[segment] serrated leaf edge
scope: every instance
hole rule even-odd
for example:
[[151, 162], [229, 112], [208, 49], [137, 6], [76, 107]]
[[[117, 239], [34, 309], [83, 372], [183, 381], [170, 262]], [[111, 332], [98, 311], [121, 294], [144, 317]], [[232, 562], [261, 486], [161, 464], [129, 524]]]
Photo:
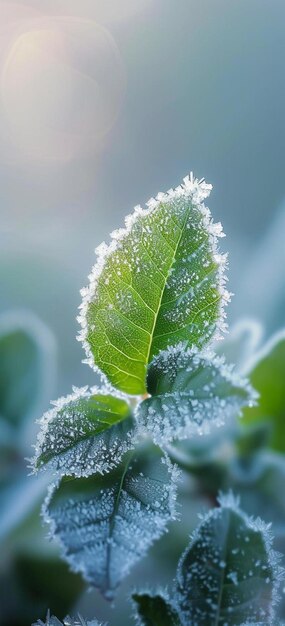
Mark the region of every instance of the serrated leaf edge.
[[[53, 496], [60, 484], [61, 477], [48, 486], [46, 497], [42, 505], [41, 514], [44, 523], [49, 526], [48, 539], [56, 541], [56, 542], [60, 549], [61, 558], [67, 562], [72, 572], [81, 574], [86, 581], [90, 584], [91, 590], [93, 587], [92, 583], [84, 575], [84, 568], [74, 562], [73, 556], [69, 554], [68, 549], [60, 538], [56, 533], [56, 525], [53, 519], [49, 514], [48, 509]], [[164, 524], [164, 528], [161, 527], [157, 529], [157, 533], [153, 537], [152, 543], [148, 547], [142, 558], [145, 556], [152, 546], [167, 530], [167, 526], [169, 522], [179, 520], [179, 515], [177, 511], [177, 498], [178, 482], [181, 476], [181, 472], [177, 465], [172, 463], [166, 453], [162, 455], [161, 462], [166, 464], [170, 476], [169, 489], [169, 509], [170, 513]], [[106, 599], [113, 599], [113, 595], [105, 594]], [[129, 575], [131, 569], [131, 565], [126, 572], [125, 577]]]
[[[195, 346], [190, 348], [181, 343], [171, 347], [166, 350], [162, 351], [153, 359], [152, 363], [161, 362], [161, 358], [165, 358], [166, 364], [169, 355], [172, 356], [183, 351], [183, 355], [188, 356], [191, 358], [196, 355], [201, 359], [220, 370], [221, 375], [229, 382], [236, 386], [243, 388], [248, 394], [248, 399], [247, 406], [254, 407], [258, 402], [259, 394], [252, 386], [247, 378], [241, 375], [238, 371], [234, 371], [234, 365], [226, 363], [224, 356], [219, 356], [207, 348], [201, 351]], [[225, 425], [225, 420], [209, 420], [207, 419], [199, 426], [193, 422], [182, 428], [174, 433], [172, 438], [164, 436], [162, 419], [156, 425], [155, 429], [150, 431], [145, 425], [140, 423], [140, 407], [145, 400], [141, 398], [134, 410], [134, 416], [137, 422], [138, 432], [150, 434], [157, 445], [163, 446], [171, 442], [175, 439], [186, 439], [195, 433], [201, 435], [208, 434], [213, 426], [219, 427]], [[162, 395], [166, 398], [175, 394], [170, 392]], [[242, 406], [237, 416], [242, 416]], [[159, 393], [157, 397], [163, 397]]]
[[[42, 417], [35, 421], [41, 426], [37, 436], [36, 444], [33, 446], [35, 450], [34, 456], [27, 460], [29, 469], [31, 470], [31, 474], [39, 474], [37, 473], [48, 471], [60, 478], [71, 474], [62, 470], [55, 469], [51, 461], [37, 469], [36, 465], [41, 453], [41, 448], [44, 441], [50, 423], [57, 415], [57, 413], [70, 403], [81, 398], [88, 398], [94, 395], [98, 394], [107, 396], [111, 393], [113, 397], [124, 400], [131, 407], [129, 397], [117, 390], [111, 389], [109, 385], [101, 387], [94, 386], [90, 388], [86, 386], [80, 388], [73, 386], [72, 388], [73, 392], [69, 395], [60, 397], [56, 400], [51, 402], [52, 408], [45, 412]], [[135, 430], [128, 434], [124, 443], [122, 443], [120, 455], [116, 456], [116, 462], [104, 463], [104, 469], [98, 464], [86, 469], [86, 472], [76, 473], [72, 474], [76, 477], [87, 477], [97, 473], [104, 474], [110, 471], [116, 467], [125, 453], [129, 450], [135, 447], [139, 433]]]
[[280, 586], [285, 578], [285, 569], [279, 564], [284, 556], [273, 549], [273, 543], [274, 537], [271, 528], [271, 523], [267, 524], [259, 517], [248, 516], [240, 507], [240, 498], [231, 491], [227, 493], [220, 492], [217, 501], [220, 506], [213, 509], [206, 513], [198, 515], [200, 522], [193, 532], [190, 536], [190, 542], [182, 554], [179, 560], [177, 570], [177, 579], [179, 583], [179, 577], [180, 565], [183, 561], [184, 557], [198, 538], [201, 525], [216, 517], [222, 509], [228, 509], [238, 514], [252, 531], [261, 533], [263, 537], [265, 549], [267, 553], [268, 558], [273, 574], [273, 593], [272, 602], [270, 608], [270, 614], [269, 621], [267, 626], [274, 626], [275, 614], [275, 608], [278, 604], [280, 600]]

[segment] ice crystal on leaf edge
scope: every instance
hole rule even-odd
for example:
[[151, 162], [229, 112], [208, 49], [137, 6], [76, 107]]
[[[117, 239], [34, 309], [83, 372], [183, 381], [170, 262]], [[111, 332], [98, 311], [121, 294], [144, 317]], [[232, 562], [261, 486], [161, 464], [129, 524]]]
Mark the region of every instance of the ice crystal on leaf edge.
[[[47, 411], [37, 422], [40, 426], [35, 447], [35, 455], [29, 460], [29, 465], [33, 473], [46, 470], [60, 477], [66, 476], [87, 477], [97, 473], [102, 474], [109, 472], [115, 468], [121, 460], [124, 454], [135, 446], [137, 441], [137, 431], [134, 424], [133, 429], [128, 425], [128, 430], [122, 433], [118, 432], [118, 427], [124, 427], [124, 423], [131, 419], [131, 407], [128, 397], [119, 391], [112, 389], [109, 385], [102, 387], [94, 386], [90, 388], [86, 386], [81, 388], [73, 387], [73, 393], [51, 402], [53, 408]], [[90, 447], [86, 447], [88, 443], [88, 438], [83, 436], [83, 441], [76, 440], [76, 434], [79, 434], [82, 427], [80, 423], [76, 423], [72, 416], [70, 417], [66, 434], [71, 441], [70, 448], [65, 451], [59, 451], [59, 442], [56, 436], [48, 430], [60, 412], [77, 401], [88, 399], [95, 395], [106, 396], [112, 395], [114, 399], [123, 400], [130, 409], [130, 416], [115, 425], [111, 425], [107, 430], [92, 436], [92, 432], [89, 433], [89, 440], [94, 439], [98, 441]], [[55, 453], [54, 458], [38, 467], [38, 462], [46, 443], [46, 436], [48, 436], [50, 449], [54, 448]], [[105, 441], [105, 435], [109, 436], [109, 431], [113, 433], [112, 440]], [[65, 434], [62, 431], [61, 436]]]

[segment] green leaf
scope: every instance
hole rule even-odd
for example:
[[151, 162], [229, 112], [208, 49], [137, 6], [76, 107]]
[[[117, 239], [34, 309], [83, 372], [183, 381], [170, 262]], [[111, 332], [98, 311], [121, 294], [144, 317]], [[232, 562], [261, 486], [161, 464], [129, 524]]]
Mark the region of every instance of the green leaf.
[[196, 350], [186, 349], [183, 345], [179, 345], [174, 348], [162, 352], [154, 359], [149, 368], [147, 381], [148, 389], [151, 396], [139, 404], [136, 410], [136, 417], [139, 425], [151, 433], [155, 442], [162, 445], [176, 439], [188, 438], [192, 435], [205, 433], [209, 431], [210, 426], [215, 425], [219, 426], [239, 413], [242, 407], [253, 402], [255, 398], [254, 392], [246, 380], [233, 373], [231, 368], [227, 366], [222, 358], [200, 353]]
[[271, 549], [272, 540], [267, 526], [259, 520], [253, 521], [241, 512], [232, 496], [221, 498], [221, 508], [213, 510], [203, 519], [179, 563], [177, 579], [177, 599], [181, 612], [183, 626], [191, 624], [209, 626], [216, 624], [223, 626], [240, 626], [247, 622], [255, 624], [267, 621], [271, 624], [275, 614], [275, 606], [277, 591], [283, 573], [279, 565], [279, 556]]
[[55, 368], [54, 363], [55, 356], [54, 339], [50, 332], [38, 319], [31, 315], [18, 315], [11, 313], [0, 318], [0, 418], [2, 422], [1, 429], [3, 424], [13, 432], [13, 428], [18, 427], [28, 418], [32, 418], [37, 410], [42, 410], [42, 403], [46, 401], [46, 394], [50, 394], [53, 381]]
[[110, 395], [106, 390], [94, 388], [89, 391], [87, 387], [80, 389], [74, 388], [72, 395], [59, 399], [52, 410], [47, 412], [40, 421], [41, 426], [36, 447], [36, 453], [31, 465], [37, 470], [42, 468], [54, 471], [60, 475], [88, 476], [97, 472], [104, 473], [114, 468], [119, 462], [126, 451], [132, 447], [133, 429], [133, 423], [130, 406], [127, 401], [114, 395]]
[[183, 341], [200, 348], [219, 335], [223, 328], [224, 306], [230, 296], [224, 288], [224, 275], [225, 257], [218, 254], [217, 239], [222, 233], [220, 224], [213, 224], [209, 211], [202, 202], [209, 194], [211, 187], [202, 181], [198, 182], [192, 178], [184, 178], [183, 185], [150, 201], [147, 209], [136, 208], [134, 214], [126, 218], [126, 228], [112, 234], [112, 241], [108, 248], [105, 243], [97, 249], [98, 259], [91, 273], [89, 286], [82, 291], [83, 301], [79, 318], [82, 328], [79, 338], [83, 343], [89, 364], [102, 372], [115, 387], [129, 394], [144, 394], [146, 390], [146, 380], [147, 366], [160, 350]]
[[272, 423], [272, 430], [271, 445], [273, 449], [283, 452], [285, 452], [285, 386], [284, 382], [285, 360], [285, 331], [281, 331], [275, 335], [257, 355], [248, 367], [248, 373], [250, 380], [260, 395], [258, 406], [244, 411], [243, 423], [250, 424], [257, 420], [264, 420], [265, 417]]
[[145, 555], [148, 549], [165, 531], [167, 523], [175, 517], [176, 470], [152, 449], [148, 453], [145, 449], [126, 454], [120, 466], [105, 476], [96, 475], [88, 478], [64, 479], [52, 488], [44, 507], [45, 520], [51, 524], [51, 534], [60, 540], [63, 556], [75, 572], [81, 572], [86, 581], [99, 589], [107, 597], [112, 597], [115, 589], [123, 578], [128, 574], [132, 566]]
[[136, 610], [141, 626], [181, 626], [180, 618], [176, 609], [171, 601], [166, 597], [161, 594], [151, 595], [148, 593], [136, 593], [131, 596], [136, 605]]

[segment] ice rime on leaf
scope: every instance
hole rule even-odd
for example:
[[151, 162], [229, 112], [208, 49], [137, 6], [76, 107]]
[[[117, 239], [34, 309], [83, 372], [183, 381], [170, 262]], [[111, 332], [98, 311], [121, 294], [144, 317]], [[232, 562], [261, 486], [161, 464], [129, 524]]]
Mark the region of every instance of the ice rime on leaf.
[[225, 364], [223, 358], [204, 353], [200, 353], [195, 349], [188, 349], [181, 344], [173, 348], [163, 351], [154, 359], [149, 368], [147, 381], [148, 389], [151, 396], [139, 404], [136, 410], [136, 416], [139, 426], [151, 433], [155, 442], [162, 445], [175, 439], [182, 439], [190, 437], [194, 434], [202, 434], [207, 433], [212, 425], [219, 426], [232, 417], [239, 414], [243, 406], [253, 404], [256, 398], [256, 394], [246, 380], [232, 372], [232, 368]]
[[177, 577], [177, 593], [176, 600], [180, 607], [183, 626], [194, 626], [219, 624], [223, 626], [238, 626], [248, 622], [255, 624], [265, 621], [268, 625], [275, 623], [275, 607], [279, 586], [284, 573], [279, 564], [279, 556], [272, 548], [272, 539], [269, 528], [260, 519], [254, 520], [246, 516], [238, 507], [238, 503], [231, 495], [220, 499], [221, 507], [213, 510], [203, 518], [200, 525], [195, 532], [189, 545], [179, 563]]
[[58, 538], [62, 548], [63, 557], [70, 565], [73, 571], [82, 573], [85, 580], [98, 589], [107, 597], [112, 597], [113, 592], [120, 582], [129, 572], [132, 566], [145, 555], [148, 549], [166, 530], [167, 523], [175, 517], [175, 504], [177, 471], [166, 458], [161, 458], [158, 450], [148, 452], [142, 450], [127, 454], [124, 458], [122, 464], [110, 473], [103, 476], [75, 479], [62, 479], [60, 483], [52, 487], [44, 506], [44, 517], [51, 526], [51, 536]]
[[[280, 566], [280, 555], [273, 551], [270, 527], [259, 519], [255, 520], [246, 516], [239, 508], [239, 503], [231, 493], [219, 498], [220, 508], [214, 509], [204, 517], [192, 537], [190, 543], [181, 558], [178, 567], [176, 580], [171, 595], [160, 592], [152, 594], [146, 592], [136, 593], [132, 596], [136, 604], [138, 623], [143, 626], [277, 626], [275, 608], [281, 582], [284, 578], [284, 571]], [[159, 622], [159, 617], [164, 615], [164, 621]]]
[[97, 250], [97, 261], [89, 277], [89, 286], [82, 290], [83, 299], [79, 321], [82, 328], [78, 338], [82, 341], [87, 355], [87, 362], [93, 367], [100, 370], [115, 387], [129, 394], [142, 394], [146, 392], [145, 383], [148, 364], [160, 350], [183, 341], [200, 348], [210, 341], [219, 338], [224, 329], [225, 307], [230, 297], [225, 287], [225, 275], [226, 256], [219, 253], [217, 242], [219, 237], [223, 236], [221, 225], [213, 223], [209, 210], [203, 203], [210, 192], [212, 186], [193, 178], [192, 174], [185, 178], [182, 185], [150, 200], [146, 208], [136, 207], [133, 214], [126, 218], [125, 228], [114, 232], [109, 246], [102, 244]]
[[39, 620], [31, 626], [105, 626], [97, 621], [93, 619], [85, 621], [80, 614], [77, 618], [73, 618], [69, 616], [65, 616], [62, 623], [56, 616], [50, 616], [50, 612], [48, 612], [45, 622]]
[[36, 447], [36, 453], [32, 463], [35, 470], [43, 468], [51, 470], [60, 475], [88, 476], [96, 472], [103, 473], [110, 471], [120, 462], [123, 454], [133, 446], [134, 432], [130, 406], [126, 400], [116, 395], [110, 395], [107, 390], [94, 388], [89, 391], [87, 387], [74, 390], [73, 394], [58, 400], [53, 409], [47, 412], [40, 421], [41, 426]]

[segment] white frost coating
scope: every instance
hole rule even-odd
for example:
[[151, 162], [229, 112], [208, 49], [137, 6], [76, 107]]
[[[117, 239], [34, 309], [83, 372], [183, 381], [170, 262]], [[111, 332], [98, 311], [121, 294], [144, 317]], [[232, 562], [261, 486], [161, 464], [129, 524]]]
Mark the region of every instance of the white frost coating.
[[[280, 584], [284, 579], [284, 570], [280, 565], [281, 556], [272, 549], [273, 539], [270, 526], [261, 520], [248, 517], [239, 507], [239, 498], [234, 497], [233, 492], [224, 495], [220, 494], [218, 501], [221, 507], [212, 510], [203, 516], [199, 516], [202, 521], [192, 534], [190, 544], [181, 558], [178, 566], [177, 581], [178, 589], [176, 599], [181, 608], [182, 624], [186, 626], [190, 623], [189, 619], [199, 618], [202, 623], [210, 623], [209, 619], [208, 610], [213, 611], [212, 618], [217, 619], [219, 608], [220, 586], [224, 580], [227, 585], [228, 616], [229, 624], [232, 624], [231, 615], [234, 611], [241, 611], [240, 616], [243, 620], [242, 612], [247, 611], [250, 617], [242, 624], [251, 624], [256, 626], [263, 623], [262, 619], [267, 626], [275, 625], [275, 608], [278, 601]], [[229, 553], [229, 538], [223, 537], [221, 524], [223, 514], [226, 509], [236, 514], [241, 521], [241, 525], [236, 524], [235, 534], [231, 534], [232, 547], [230, 551], [231, 557], [237, 567], [230, 571], [223, 545], [225, 541]], [[251, 548], [250, 533], [258, 533], [262, 538], [264, 550], [264, 554], [257, 554]], [[262, 595], [257, 582], [256, 592], [252, 596], [249, 586], [247, 602], [244, 596], [246, 580], [263, 581], [263, 590]], [[194, 594], [196, 608], [194, 613], [189, 603], [190, 594]], [[192, 557], [188, 562], [187, 566], [183, 564], [192, 550]], [[268, 596], [264, 586], [269, 585], [270, 590]], [[219, 568], [225, 573], [221, 576], [218, 575]], [[241, 595], [239, 599], [239, 585], [241, 585]], [[212, 531], [216, 523], [216, 534]], [[198, 597], [194, 592], [199, 588]], [[227, 579], [223, 578], [227, 569]], [[226, 524], [224, 531], [229, 532]], [[230, 593], [230, 584], [234, 585]], [[206, 615], [204, 609], [208, 607]], [[214, 525], [211, 529], [211, 520]], [[208, 594], [205, 600], [206, 589]]]
[[[59, 476], [72, 475], [78, 477], [87, 477], [96, 473], [104, 474], [114, 469], [126, 452], [134, 447], [136, 439], [136, 434], [130, 423], [129, 417], [116, 424], [112, 425], [101, 433], [94, 433], [94, 424], [82, 410], [76, 410], [76, 401], [87, 399], [96, 394], [108, 396], [110, 392], [109, 387], [100, 388], [96, 387], [90, 388], [86, 387], [80, 388], [73, 387], [73, 393], [65, 397], [60, 398], [52, 403], [54, 408], [45, 413], [39, 421], [40, 429], [35, 447], [35, 455], [30, 461], [33, 472], [40, 470], [47, 470]], [[39, 463], [42, 455], [47, 452], [53, 454], [49, 461]], [[112, 391], [112, 396], [128, 403], [127, 398], [120, 393]], [[65, 415], [58, 416], [63, 410]]]
[[85, 620], [79, 613], [77, 618], [73, 618], [69, 616], [65, 617], [62, 622], [55, 616], [50, 616], [50, 611], [47, 612], [46, 622], [39, 620], [31, 626], [107, 626], [99, 622], [95, 619], [85, 621]]
[[43, 508], [43, 518], [50, 526], [50, 536], [57, 539], [61, 547], [62, 556], [69, 564], [73, 571], [81, 573], [86, 581], [100, 590], [106, 597], [111, 599], [115, 589], [123, 578], [127, 575], [134, 564], [144, 556], [151, 545], [166, 531], [168, 522], [177, 518], [175, 505], [178, 475], [177, 467], [171, 465], [168, 459], [163, 459], [163, 463], [156, 461], [155, 472], [134, 466], [132, 460], [121, 479], [116, 475], [114, 482], [96, 489], [96, 478], [93, 487], [81, 492], [79, 488], [82, 483], [77, 482], [77, 488], [70, 497], [62, 497], [60, 482], [50, 486]]
[[209, 433], [212, 426], [219, 427], [232, 418], [239, 415], [243, 406], [253, 406], [256, 402], [258, 396], [247, 380], [243, 378], [237, 373], [233, 371], [233, 367], [226, 364], [223, 357], [219, 357], [208, 351], [199, 352], [196, 348], [188, 349], [182, 343], [165, 351], [161, 351], [158, 356], [154, 358], [150, 366], [150, 372], [156, 380], [157, 390], [150, 389], [151, 397], [143, 401], [136, 407], [135, 415], [139, 428], [150, 433], [155, 443], [162, 446], [176, 439], [185, 439], [195, 435], [204, 435]]
[[97, 247], [95, 251], [97, 259], [89, 276], [89, 285], [81, 290], [82, 302], [79, 307], [80, 313], [77, 319], [81, 327], [77, 338], [82, 344], [87, 357], [83, 362], [87, 364], [102, 377], [103, 382], [107, 382], [107, 378], [96, 364], [87, 339], [88, 328], [87, 319], [87, 311], [96, 294], [97, 285], [108, 258], [120, 246], [124, 239], [131, 231], [133, 226], [139, 218], [146, 217], [156, 210], [160, 204], [185, 198], [190, 198], [193, 204], [199, 211], [202, 218], [204, 229], [209, 233], [209, 241], [214, 259], [218, 265], [216, 282], [221, 296], [219, 307], [219, 319], [216, 323], [216, 328], [211, 340], [211, 345], [216, 341], [222, 339], [227, 327], [225, 320], [226, 316], [225, 309], [231, 298], [231, 294], [225, 287], [227, 279], [225, 272], [227, 265], [227, 254], [220, 254], [218, 246], [218, 239], [225, 236], [222, 227], [221, 223], [214, 223], [209, 209], [205, 206], [204, 201], [209, 195], [213, 185], [206, 183], [204, 179], [199, 180], [194, 177], [192, 171], [189, 176], [184, 177], [182, 185], [165, 193], [159, 193], [155, 198], [151, 198], [146, 204], [147, 208], [143, 208], [139, 205], [134, 208], [134, 212], [125, 218], [125, 228], [120, 228], [111, 233], [112, 240], [109, 245], [104, 242]]

